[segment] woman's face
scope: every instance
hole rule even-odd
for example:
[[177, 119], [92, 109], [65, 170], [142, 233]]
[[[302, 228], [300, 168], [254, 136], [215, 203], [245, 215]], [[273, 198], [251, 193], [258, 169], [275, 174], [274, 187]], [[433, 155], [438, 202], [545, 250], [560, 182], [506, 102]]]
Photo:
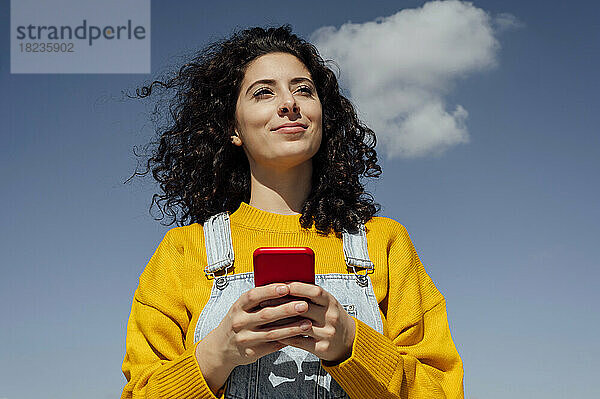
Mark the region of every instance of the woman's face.
[[322, 109], [312, 77], [303, 63], [292, 54], [278, 52], [264, 55], [253, 60], [247, 67], [238, 98], [235, 111], [237, 137], [231, 138], [234, 144], [243, 147], [252, 169], [258, 165], [265, 168], [287, 169], [309, 162], [319, 149], [322, 137]]

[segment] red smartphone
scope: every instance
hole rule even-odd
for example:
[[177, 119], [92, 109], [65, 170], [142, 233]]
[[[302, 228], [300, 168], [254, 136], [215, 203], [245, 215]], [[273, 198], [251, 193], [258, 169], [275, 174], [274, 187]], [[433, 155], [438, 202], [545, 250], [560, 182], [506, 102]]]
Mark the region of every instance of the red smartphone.
[[[314, 253], [311, 248], [305, 247], [262, 247], [256, 249], [253, 254], [254, 279], [256, 287], [279, 282], [284, 283], [298, 281], [311, 284], [315, 284], [315, 258]], [[277, 327], [293, 323], [303, 318], [298, 316], [281, 319], [264, 325], [263, 328]], [[276, 304], [279, 304], [303, 298], [298, 298], [288, 295], [276, 300]]]
[[254, 280], [256, 287], [278, 282], [289, 282], [298, 281], [311, 284], [315, 284], [315, 256], [313, 250], [307, 247], [260, 247], [255, 250], [253, 254]]

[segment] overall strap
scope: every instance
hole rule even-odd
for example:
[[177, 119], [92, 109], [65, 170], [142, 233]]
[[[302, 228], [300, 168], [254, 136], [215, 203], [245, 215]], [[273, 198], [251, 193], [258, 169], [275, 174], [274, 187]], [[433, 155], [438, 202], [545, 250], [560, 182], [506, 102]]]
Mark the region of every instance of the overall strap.
[[343, 241], [343, 247], [345, 260], [347, 265], [354, 270], [358, 268], [370, 270], [374, 269], [374, 265], [369, 258], [366, 235], [366, 231], [365, 227], [362, 223], [355, 232], [351, 233], [347, 231], [343, 231], [342, 235]]
[[229, 212], [223, 212], [210, 217], [203, 225], [207, 260], [207, 265], [204, 270], [206, 275], [214, 278], [215, 273], [224, 269], [226, 270], [234, 264], [234, 254], [231, 235]]
[[[358, 284], [365, 287], [368, 286], [368, 280], [367, 275], [373, 273], [374, 269], [374, 265], [369, 257], [368, 250], [365, 225], [360, 224], [357, 230], [351, 233], [351, 232], [344, 230], [342, 233], [344, 255], [346, 264], [354, 273]], [[366, 274], [360, 274], [358, 269], [356, 268], [365, 270]]]

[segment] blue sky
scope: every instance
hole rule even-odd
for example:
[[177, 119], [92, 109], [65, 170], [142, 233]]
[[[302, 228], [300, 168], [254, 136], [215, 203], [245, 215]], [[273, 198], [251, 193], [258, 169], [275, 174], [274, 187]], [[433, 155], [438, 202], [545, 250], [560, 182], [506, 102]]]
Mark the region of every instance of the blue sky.
[[[402, 74], [403, 82], [427, 91], [423, 98], [443, 103], [447, 115], [441, 115], [457, 124], [447, 133], [456, 139], [441, 147], [435, 143], [415, 154], [402, 148], [424, 148], [413, 141], [394, 142], [408, 127], [396, 124], [383, 133], [379, 151], [384, 172], [381, 180], [369, 185], [383, 208], [381, 214], [404, 223], [429, 273], [446, 298], [453, 337], [464, 362], [466, 397], [473, 399], [599, 397], [596, 361], [600, 355], [600, 313], [595, 308], [599, 295], [600, 192], [599, 69], [600, 70], [599, 7], [594, 1], [473, 1], [473, 8], [484, 11], [495, 30], [489, 33], [499, 46], [490, 48], [470, 42], [473, 51], [483, 48], [485, 54], [478, 58], [471, 52], [464, 56], [475, 63], [448, 74], [436, 61], [426, 70], [443, 77], [434, 84], [411, 80]], [[137, 166], [132, 147], [144, 145], [154, 135], [147, 103], [122, 99], [121, 90], [133, 89], [157, 74], [179, 64], [180, 57], [243, 26], [291, 23], [296, 33], [308, 38], [325, 25], [336, 31], [350, 21], [360, 28], [380, 17], [391, 17], [403, 9], [420, 8], [424, 1], [257, 3], [234, 1], [204, 5], [201, 2], [152, 2], [151, 36], [152, 74], [9, 74], [9, 2], [1, 2], [0, 85], [2, 210], [0, 312], [0, 398], [113, 398], [119, 395], [125, 380], [120, 369], [124, 354], [126, 324], [137, 279], [168, 228], [153, 220], [147, 211], [155, 186], [148, 179], [123, 184]], [[359, 110], [371, 110], [382, 94], [356, 84], [351, 53], [337, 54], [349, 64], [340, 63], [346, 90], [361, 99]], [[378, 116], [369, 122], [382, 127], [396, 117], [403, 120], [416, 114], [413, 108], [392, 101], [387, 103], [396, 113]], [[467, 111], [467, 116], [449, 119], [458, 104]], [[502, 29], [498, 17], [509, 15], [515, 18]], [[454, 52], [436, 53], [439, 57], [454, 57]], [[462, 48], [464, 40], [448, 44]], [[384, 76], [374, 67], [374, 76]]]

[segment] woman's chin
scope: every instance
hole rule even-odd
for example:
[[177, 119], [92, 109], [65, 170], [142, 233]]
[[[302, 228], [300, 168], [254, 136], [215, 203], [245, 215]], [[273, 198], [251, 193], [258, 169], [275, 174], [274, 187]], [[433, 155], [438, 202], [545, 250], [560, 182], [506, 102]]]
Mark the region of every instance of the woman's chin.
[[268, 161], [262, 162], [263, 166], [273, 170], [281, 171], [282, 170], [295, 168], [300, 167], [310, 167], [312, 164], [312, 154], [304, 152], [298, 153], [288, 153], [282, 154], [278, 156], [270, 158]]

